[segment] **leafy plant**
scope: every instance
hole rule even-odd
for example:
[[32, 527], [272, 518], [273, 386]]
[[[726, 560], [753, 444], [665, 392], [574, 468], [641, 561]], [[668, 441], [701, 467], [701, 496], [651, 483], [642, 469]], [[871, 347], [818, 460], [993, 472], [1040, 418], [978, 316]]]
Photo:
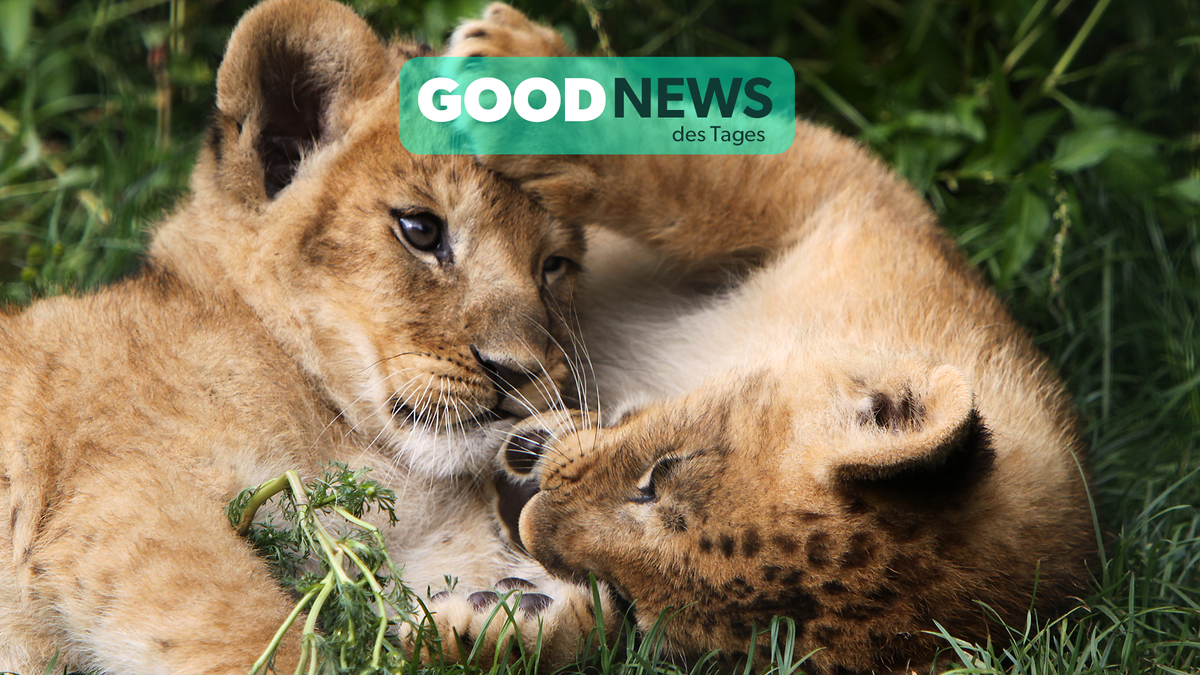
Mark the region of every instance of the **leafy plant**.
[[[294, 590], [301, 599], [249, 673], [266, 673], [282, 638], [305, 610], [309, 611], [301, 633], [301, 656], [295, 672], [316, 672], [319, 663], [325, 673], [333, 663], [335, 673], [394, 673], [402, 659], [398, 648], [387, 638], [388, 630], [412, 617], [412, 594], [401, 581], [401, 574], [389, 557], [380, 530], [361, 518], [373, 508], [387, 514], [390, 525], [395, 523], [394, 493], [363, 477], [366, 470], [353, 471], [338, 462], [328, 466], [322, 478], [303, 484], [294, 470], [254, 488], [243, 491], [227, 508], [227, 517], [264, 557], [271, 561], [285, 587]], [[258, 524], [252, 523], [259, 509], [276, 496], [280, 497], [275, 511], [287, 526], [281, 528], [271, 520]], [[333, 515], [351, 526], [338, 529], [322, 520]]]

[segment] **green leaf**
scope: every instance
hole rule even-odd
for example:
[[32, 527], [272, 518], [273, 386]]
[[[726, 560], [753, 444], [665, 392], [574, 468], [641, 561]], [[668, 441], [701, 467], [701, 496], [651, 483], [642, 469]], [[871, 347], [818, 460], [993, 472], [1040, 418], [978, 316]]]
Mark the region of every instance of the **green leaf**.
[[1198, 175], [1176, 181], [1163, 188], [1162, 194], [1196, 204], [1200, 205], [1200, 175]]
[[1052, 162], [1055, 168], [1062, 171], [1072, 172], [1091, 167], [1104, 160], [1115, 146], [1115, 140], [1118, 130], [1115, 126], [1102, 126], [1077, 129], [1065, 135], [1059, 140], [1054, 158]]
[[1092, 167], [1102, 162], [1114, 152], [1120, 150], [1136, 156], [1148, 156], [1156, 154], [1156, 148], [1163, 142], [1159, 138], [1151, 134], [1113, 124], [1106, 124], [1099, 126], [1087, 126], [1079, 128], [1063, 136], [1058, 143], [1052, 164], [1056, 170], [1067, 172], [1073, 172]]
[[6, 58], [11, 61], [21, 52], [26, 45], [31, 27], [35, 0], [0, 0], [0, 43], [3, 47]]
[[1046, 200], [1023, 183], [1013, 189], [1006, 201], [1003, 239], [1004, 243], [999, 262], [998, 285], [1005, 286], [1022, 269], [1032, 256], [1048, 231], [1051, 218], [1051, 213]]

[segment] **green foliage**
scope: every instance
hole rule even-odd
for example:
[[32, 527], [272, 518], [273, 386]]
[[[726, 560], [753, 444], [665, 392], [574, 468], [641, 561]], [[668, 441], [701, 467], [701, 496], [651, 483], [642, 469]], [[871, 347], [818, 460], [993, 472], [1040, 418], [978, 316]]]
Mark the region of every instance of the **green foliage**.
[[[395, 523], [394, 493], [363, 477], [367, 470], [353, 471], [336, 462], [328, 467], [322, 477], [303, 485], [296, 473], [291, 471], [256, 488], [243, 491], [227, 508], [228, 519], [273, 565], [282, 584], [299, 597], [295, 610], [249, 673], [265, 673], [284, 634], [306, 609], [308, 613], [301, 635], [302, 655], [295, 672], [303, 672], [306, 662], [313, 671], [319, 663], [323, 673], [351, 673], [358, 674], [396, 672], [402, 661], [399, 648], [388, 637], [389, 629], [412, 619], [412, 599], [409, 590], [402, 583], [390, 583], [402, 577], [388, 556], [380, 531], [361, 519], [371, 508], [387, 513], [390, 525]], [[259, 508], [278, 494], [276, 511], [283, 522], [282, 528], [271, 520], [254, 525], [253, 520]], [[347, 525], [339, 528], [326, 523], [328, 519], [339, 518]]]
[[[1093, 487], [1106, 554], [1095, 566], [1092, 592], [1067, 619], [1012, 627], [1017, 641], [1005, 651], [946, 642], [976, 672], [1194, 672], [1200, 668], [1200, 459], [1197, 455], [1200, 421], [1200, 7], [1192, 0], [696, 0], [520, 0], [517, 6], [557, 27], [585, 52], [606, 48], [625, 55], [752, 55], [784, 57], [797, 71], [798, 111], [864, 140], [928, 197], [949, 229], [1069, 379], [1093, 458]], [[221, 45], [249, 2], [197, 0], [0, 0], [0, 297], [12, 301], [109, 280], [128, 270], [145, 243], [145, 230], [181, 193], [208, 112]], [[445, 0], [395, 5], [384, 0], [352, 1], [383, 33], [416, 32], [437, 44], [457, 17], [477, 13], [484, 2]], [[588, 666], [589, 672], [672, 670], [642, 639]], [[277, 532], [262, 543], [281, 563], [294, 553]]]

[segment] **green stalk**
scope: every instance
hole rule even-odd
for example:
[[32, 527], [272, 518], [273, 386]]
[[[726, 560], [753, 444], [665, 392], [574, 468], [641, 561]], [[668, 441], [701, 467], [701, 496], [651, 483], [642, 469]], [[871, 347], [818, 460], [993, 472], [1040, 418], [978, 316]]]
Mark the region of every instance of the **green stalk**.
[[315, 654], [311, 654], [315, 640], [315, 625], [320, 612], [325, 602], [336, 584], [335, 577], [335, 571], [341, 569], [342, 561], [341, 551], [332, 560], [333, 568], [322, 581], [322, 588], [316, 599], [303, 628], [301, 639], [302, 648], [300, 661], [297, 666], [296, 675], [300, 673], [306, 660], [310, 662], [310, 673], [315, 671], [317, 659]]
[[374, 574], [354, 552], [348, 549], [342, 549], [351, 560], [362, 572], [364, 578], [368, 583], [378, 604], [378, 610], [380, 619], [372, 654], [372, 667], [377, 669], [388, 622], [385, 601], [381, 587], [375, 579]]
[[393, 576], [397, 576], [397, 567], [390, 557], [385, 541], [381, 532], [377, 527], [361, 519], [354, 516], [340, 506], [333, 505], [332, 510], [339, 515], [348, 521], [360, 527], [369, 531], [379, 546], [382, 553], [387, 564], [388, 570]]
[[341, 549], [336, 543], [334, 539], [314, 512], [307, 497], [305, 489], [296, 471], [288, 471], [284, 474], [291, 487], [298, 509], [303, 508], [307, 515], [306, 520], [310, 520], [315, 529], [312, 533], [329, 559], [338, 561], [331, 570], [342, 583], [351, 584], [352, 580], [347, 576], [341, 565]]
[[256, 675], [265, 668], [267, 663], [277, 650], [286, 631], [290, 628], [305, 606], [317, 595], [316, 590], [308, 592], [295, 607], [275, 634], [271, 642], [251, 668], [249, 675]]
[[1062, 56], [1052, 69], [1043, 86], [1043, 91], [1048, 92], [1055, 88], [1061, 76], [1109, 4], [1112, 0], [1099, 0]]
[[286, 487], [289, 482], [289, 477], [285, 474], [260, 485], [256, 490], [247, 504], [237, 528], [238, 535], [245, 536], [248, 532], [258, 509], [263, 504]]

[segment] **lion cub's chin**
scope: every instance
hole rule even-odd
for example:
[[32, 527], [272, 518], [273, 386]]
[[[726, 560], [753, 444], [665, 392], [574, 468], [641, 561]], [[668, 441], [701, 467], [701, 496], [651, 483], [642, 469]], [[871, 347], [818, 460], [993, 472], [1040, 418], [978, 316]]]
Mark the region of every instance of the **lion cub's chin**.
[[450, 429], [430, 429], [418, 426], [402, 427], [392, 420], [380, 435], [379, 441], [389, 447], [397, 460], [404, 463], [413, 473], [436, 479], [446, 479], [464, 475], [478, 475], [490, 469], [500, 445], [508, 439], [516, 418], [509, 418]]

